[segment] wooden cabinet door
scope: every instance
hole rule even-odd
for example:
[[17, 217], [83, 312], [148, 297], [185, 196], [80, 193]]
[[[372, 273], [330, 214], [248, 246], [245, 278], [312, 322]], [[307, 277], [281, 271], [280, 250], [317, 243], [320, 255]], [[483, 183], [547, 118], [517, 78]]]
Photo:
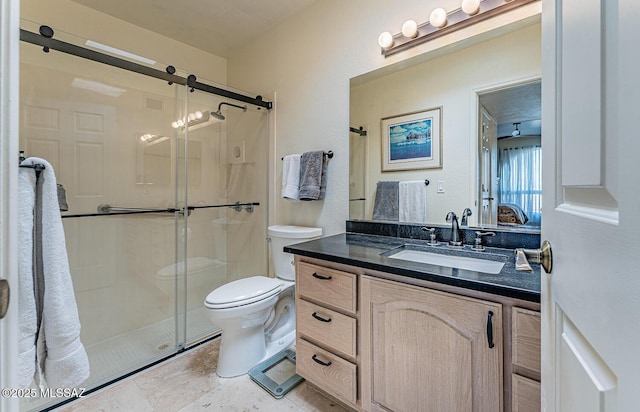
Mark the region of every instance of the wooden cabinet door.
[[[503, 385], [502, 376], [502, 308], [499, 304], [363, 276], [361, 286], [362, 351], [364, 355], [362, 361], [362, 397], [365, 410], [405, 412], [436, 411], [502, 412]], [[493, 348], [489, 343], [488, 319], [491, 315]]]

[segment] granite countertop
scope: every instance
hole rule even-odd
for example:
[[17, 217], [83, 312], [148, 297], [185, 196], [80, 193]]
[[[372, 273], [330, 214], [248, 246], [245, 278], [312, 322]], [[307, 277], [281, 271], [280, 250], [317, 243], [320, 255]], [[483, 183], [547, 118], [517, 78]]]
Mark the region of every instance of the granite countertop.
[[[514, 252], [510, 249], [487, 247], [484, 252], [471, 251], [470, 245], [461, 250], [448, 248], [445, 243], [438, 246], [429, 246], [422, 240], [354, 233], [344, 233], [284, 247], [285, 252], [383, 272], [491, 293], [534, 302], [540, 302], [541, 281], [540, 276], [540, 265], [531, 263], [533, 273], [516, 271]], [[492, 274], [396, 259], [384, 256], [395, 248], [429, 252], [466, 257], [479, 257], [506, 263], [499, 274]]]

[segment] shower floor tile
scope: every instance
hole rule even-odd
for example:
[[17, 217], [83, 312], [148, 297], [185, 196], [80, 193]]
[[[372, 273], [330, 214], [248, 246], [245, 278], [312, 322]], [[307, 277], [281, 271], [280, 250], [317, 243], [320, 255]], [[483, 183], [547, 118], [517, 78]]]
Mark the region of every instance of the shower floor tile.
[[234, 378], [220, 378], [215, 373], [219, 347], [219, 338], [178, 356], [164, 363], [137, 374], [119, 383], [56, 410], [57, 412], [138, 411], [188, 412], [195, 411], [242, 411], [285, 412], [289, 411], [302, 412], [323, 412], [327, 411], [344, 412], [349, 411], [323, 395], [305, 382], [299, 385], [282, 399], [276, 400], [256, 384], [246, 375]]
[[[86, 347], [91, 369], [91, 376], [83, 385], [89, 387], [107, 382], [124, 371], [133, 370], [143, 366], [156, 359], [160, 359], [173, 353], [175, 345], [175, 320], [171, 318]], [[202, 308], [190, 312], [188, 316], [187, 336], [197, 337], [206, 332], [212, 333], [212, 324], [206, 313], [206, 309]]]
[[[175, 320], [171, 318], [85, 347], [89, 358], [91, 375], [82, 385], [83, 388], [92, 388], [108, 382], [119, 376], [145, 366], [150, 363], [168, 356], [174, 353], [175, 341]], [[187, 319], [187, 336], [197, 339], [203, 336], [212, 336], [214, 330], [205, 308], [200, 308], [189, 312]], [[44, 398], [22, 398], [20, 410], [25, 411], [38, 410], [59, 402]], [[137, 407], [116, 407], [96, 406], [96, 409], [86, 409], [96, 411], [140, 411], [153, 410], [134, 403]], [[127, 388], [134, 390], [131, 398], [134, 402], [138, 397], [133, 395], [139, 392], [140, 388]], [[171, 409], [160, 408], [159, 410], [170, 411]]]

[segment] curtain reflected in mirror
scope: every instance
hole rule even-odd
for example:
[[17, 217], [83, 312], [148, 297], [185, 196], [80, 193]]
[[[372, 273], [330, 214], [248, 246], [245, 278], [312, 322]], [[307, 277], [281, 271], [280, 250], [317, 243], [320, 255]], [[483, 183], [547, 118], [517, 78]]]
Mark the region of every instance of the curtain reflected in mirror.
[[541, 221], [542, 180], [541, 149], [540, 145], [500, 149], [498, 154], [499, 208], [499, 223], [505, 225], [509, 224], [518, 225], [524, 225], [540, 227]]

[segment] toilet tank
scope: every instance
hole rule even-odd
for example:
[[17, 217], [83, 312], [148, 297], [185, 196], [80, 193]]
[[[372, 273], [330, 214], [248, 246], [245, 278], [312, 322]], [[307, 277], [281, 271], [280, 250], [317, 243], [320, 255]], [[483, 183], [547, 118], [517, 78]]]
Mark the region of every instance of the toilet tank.
[[285, 225], [268, 226], [268, 234], [271, 240], [271, 253], [275, 273], [278, 278], [291, 281], [295, 281], [295, 275], [294, 258], [293, 254], [287, 253], [283, 251], [283, 247], [293, 244], [303, 242], [317, 238], [322, 235], [322, 228]]

